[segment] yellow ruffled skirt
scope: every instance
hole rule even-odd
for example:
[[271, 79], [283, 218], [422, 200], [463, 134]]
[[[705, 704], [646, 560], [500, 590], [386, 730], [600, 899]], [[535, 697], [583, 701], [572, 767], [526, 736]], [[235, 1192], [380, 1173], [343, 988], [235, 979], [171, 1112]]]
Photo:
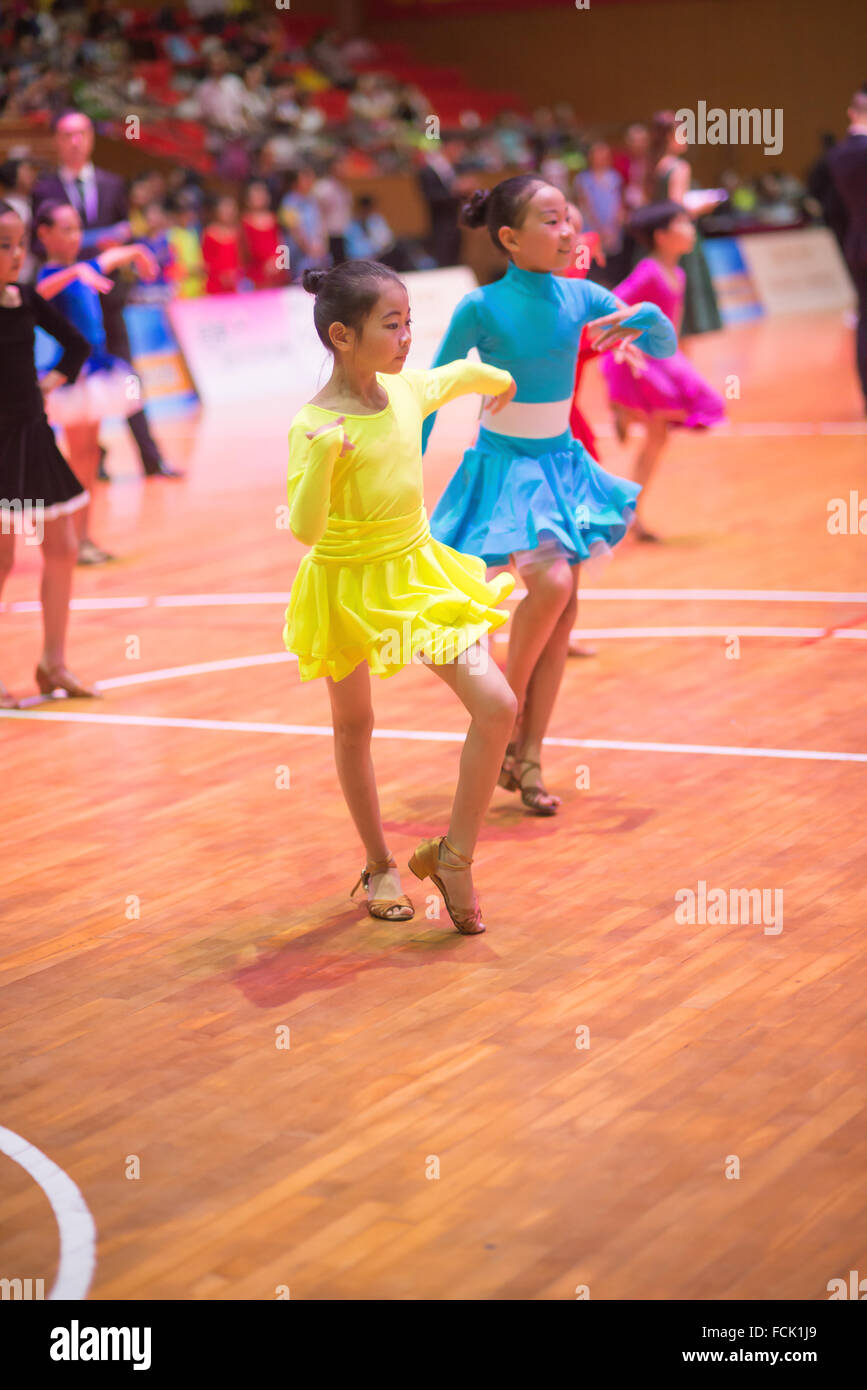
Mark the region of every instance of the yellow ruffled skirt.
[[484, 560], [455, 550], [431, 537], [424, 508], [410, 515], [372, 523], [345, 522], [331, 517], [325, 536], [302, 560], [291, 591], [283, 635], [286, 648], [297, 655], [301, 681], [327, 675], [339, 682], [364, 660], [381, 679], [391, 676], [416, 659], [440, 665], [456, 660], [485, 634], [507, 622], [508, 614], [497, 607], [514, 589], [515, 577], [505, 572], [486, 582]]

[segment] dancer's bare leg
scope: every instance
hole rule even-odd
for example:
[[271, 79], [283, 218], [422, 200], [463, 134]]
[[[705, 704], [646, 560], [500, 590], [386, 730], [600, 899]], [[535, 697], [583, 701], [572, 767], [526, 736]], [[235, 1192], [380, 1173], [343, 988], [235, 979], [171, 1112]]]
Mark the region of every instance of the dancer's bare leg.
[[[6, 532], [0, 526], [0, 597], [6, 580], [14, 565], [15, 535], [11, 522], [8, 522], [9, 528]], [[15, 707], [16, 702], [10, 694], [4, 684], [0, 680], [0, 708], [8, 708]]]
[[[541, 763], [543, 740], [548, 727], [562, 679], [570, 637], [577, 611], [577, 591], [580, 565], [572, 565], [572, 588], [534, 670], [527, 692], [516, 757], [519, 762], [518, 770], [524, 787], [542, 787], [542, 767], [519, 768], [521, 760]], [[545, 804], [560, 804], [560, 798], [548, 793]]]
[[72, 514], [45, 520], [42, 547], [43, 567], [41, 589], [44, 639], [40, 664], [48, 671], [65, 666], [65, 646], [74, 569], [78, 551], [78, 546]]
[[[472, 718], [461, 755], [459, 775], [447, 835], [449, 842], [464, 856], [471, 858], [496, 784], [507, 742], [515, 721], [517, 702], [508, 682], [486, 649], [478, 643], [460, 658], [448, 664], [429, 666], [458, 696]], [[453, 859], [454, 869], [447, 862], [439, 868], [455, 909], [470, 911], [473, 905], [472, 875], [443, 847], [441, 857], [446, 860]]]
[[644, 442], [636, 460], [634, 481], [641, 485], [642, 491], [637, 500], [634, 525], [636, 536], [650, 535], [642, 521], [646, 510], [646, 500], [648, 488], [667, 438], [669, 423], [663, 415], [655, 415], [648, 418]]
[[[89, 493], [92, 500], [99, 460], [99, 444], [98, 439], [99, 425], [88, 423], [64, 428], [69, 464], [79, 482]], [[75, 530], [79, 542], [90, 539], [90, 521], [91, 499], [86, 504], [73, 513]]]
[[[371, 697], [369, 666], [363, 661], [348, 676], [338, 681], [325, 677], [331, 704], [336, 769], [345, 800], [367, 855], [368, 862], [381, 862], [389, 857], [389, 848], [385, 841], [371, 750], [374, 715]], [[368, 883], [368, 898], [398, 898], [403, 894], [399, 870], [395, 868], [371, 876]], [[399, 921], [406, 913], [406, 908], [393, 910], [392, 918]]]

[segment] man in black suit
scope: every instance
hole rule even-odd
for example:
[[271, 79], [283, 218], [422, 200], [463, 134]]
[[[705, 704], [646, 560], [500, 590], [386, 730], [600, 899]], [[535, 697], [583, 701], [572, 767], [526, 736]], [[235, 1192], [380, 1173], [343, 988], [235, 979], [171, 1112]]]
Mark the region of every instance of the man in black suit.
[[[91, 119], [82, 112], [67, 111], [55, 121], [55, 142], [58, 160], [57, 171], [37, 180], [32, 196], [34, 219], [41, 204], [58, 199], [74, 206], [81, 217], [83, 229], [81, 252], [89, 258], [111, 247], [126, 244], [131, 240], [128, 218], [128, 198], [125, 182], [119, 175], [94, 167], [91, 159], [94, 143], [94, 131]], [[108, 351], [127, 361], [131, 361], [131, 350], [123, 315], [127, 292], [122, 282], [115, 280], [115, 287], [101, 300]], [[181, 477], [182, 473], [166, 464], [150, 431], [144, 409], [128, 417], [128, 424], [135, 440], [146, 476]]]
[[850, 125], [846, 137], [827, 156], [832, 179], [848, 211], [849, 222], [845, 243], [845, 254], [858, 296], [857, 365], [867, 409], [867, 91], [854, 95], [848, 111]]

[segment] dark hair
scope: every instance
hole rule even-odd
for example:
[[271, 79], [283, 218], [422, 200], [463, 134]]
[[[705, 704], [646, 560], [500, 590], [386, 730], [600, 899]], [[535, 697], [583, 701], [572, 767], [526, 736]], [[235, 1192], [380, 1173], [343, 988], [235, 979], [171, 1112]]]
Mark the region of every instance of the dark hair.
[[345, 262], [329, 270], [307, 269], [302, 274], [303, 288], [316, 296], [313, 314], [317, 333], [325, 348], [334, 351], [327, 331], [333, 323], [340, 322], [355, 329], [360, 328], [377, 301], [383, 282], [403, 283], [399, 276], [390, 268], [378, 262], [367, 260], [355, 260]]
[[685, 209], [680, 203], [670, 200], [666, 200], [646, 205], [637, 210], [627, 222], [626, 231], [637, 241], [645, 247], [652, 249], [656, 232], [667, 229], [678, 216], [685, 215]]
[[47, 200], [40, 204], [35, 215], [33, 227], [35, 232], [42, 226], [53, 226], [57, 212], [62, 208], [71, 205], [64, 200]]
[[503, 226], [517, 228], [522, 225], [527, 205], [538, 189], [548, 182], [538, 174], [522, 174], [505, 179], [488, 191], [476, 190], [462, 207], [459, 219], [461, 225], [470, 228], [486, 226], [495, 247], [502, 252], [505, 250], [499, 238], [499, 229]]
[[18, 170], [22, 160], [15, 158], [15, 159], [9, 158], [0, 165], [0, 186], [15, 190], [17, 179]]
[[9, 214], [14, 214], [20, 218], [20, 215], [13, 205], [0, 198], [0, 218]]

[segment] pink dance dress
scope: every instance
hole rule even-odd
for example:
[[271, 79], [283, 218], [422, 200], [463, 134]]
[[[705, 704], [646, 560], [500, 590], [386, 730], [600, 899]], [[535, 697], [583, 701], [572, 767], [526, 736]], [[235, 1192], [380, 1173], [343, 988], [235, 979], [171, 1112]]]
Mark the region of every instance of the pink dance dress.
[[[725, 417], [724, 399], [701, 376], [679, 349], [673, 356], [664, 358], [647, 358], [645, 372], [636, 377], [626, 363], [617, 363], [609, 352], [602, 356], [601, 368], [612, 403], [645, 416], [664, 414], [675, 424], [688, 428], [704, 428], [720, 423]], [[651, 256], [641, 261], [627, 278], [614, 288], [614, 294], [629, 305], [645, 301], [654, 303], [677, 326], [681, 317], [686, 281], [685, 272], [679, 267], [674, 271], [678, 287], [672, 285], [659, 263]]]

